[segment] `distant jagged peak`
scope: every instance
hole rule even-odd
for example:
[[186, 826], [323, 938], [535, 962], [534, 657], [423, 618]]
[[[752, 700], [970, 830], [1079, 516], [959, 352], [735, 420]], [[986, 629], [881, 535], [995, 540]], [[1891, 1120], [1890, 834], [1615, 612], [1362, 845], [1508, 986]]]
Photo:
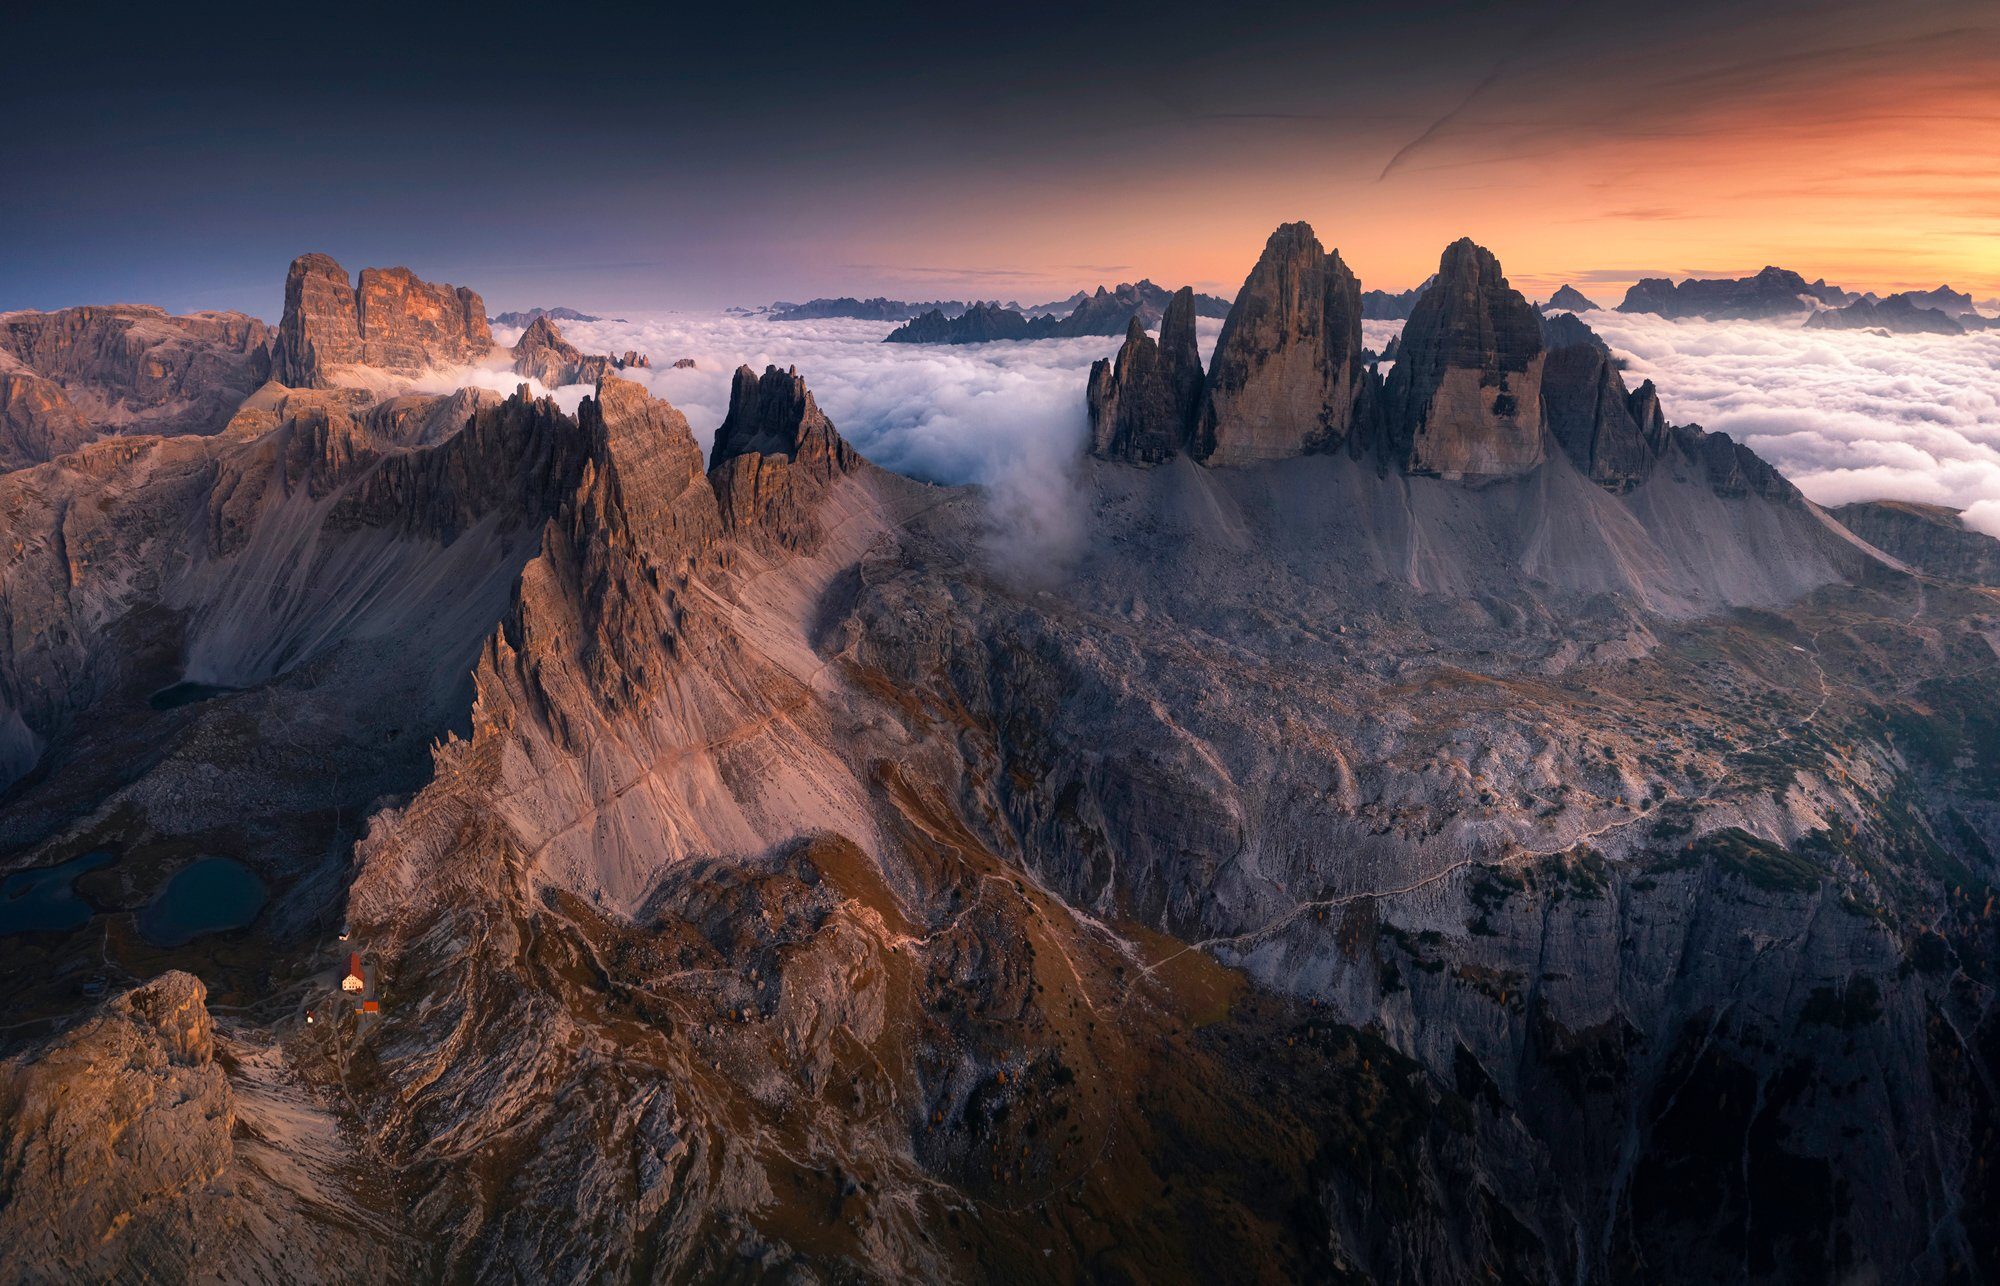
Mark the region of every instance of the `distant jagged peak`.
[[1644, 278], [1634, 284], [1616, 310], [1628, 313], [1652, 313], [1671, 318], [1697, 318], [1709, 320], [1762, 320], [1794, 316], [1828, 304], [1842, 302], [1847, 293], [1820, 281], [1809, 283], [1797, 272], [1769, 264], [1757, 273], [1744, 278], [1686, 278], [1677, 284], [1667, 277]]
[[1599, 306], [1570, 284], [1563, 284], [1541, 307], [1544, 312], [1557, 311], [1579, 312], [1597, 310]]
[[[566, 307], [559, 306], [551, 308], [536, 307], [523, 311], [511, 311], [498, 314], [490, 319], [493, 325], [526, 328], [536, 320], [544, 317], [557, 321], [567, 321], [583, 323], [595, 323], [606, 319]], [[625, 318], [610, 319], [622, 324]]]

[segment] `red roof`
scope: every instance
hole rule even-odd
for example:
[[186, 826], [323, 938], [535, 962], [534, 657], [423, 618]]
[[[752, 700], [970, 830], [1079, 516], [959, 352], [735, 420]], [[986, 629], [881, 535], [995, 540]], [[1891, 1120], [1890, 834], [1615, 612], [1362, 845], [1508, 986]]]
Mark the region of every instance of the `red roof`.
[[379, 1012], [379, 1003], [375, 1000], [368, 1000], [363, 1002], [362, 1009], [364, 1013], [374, 1013]]
[[348, 973], [354, 976], [362, 976], [362, 961], [359, 953], [351, 953], [349, 958]]

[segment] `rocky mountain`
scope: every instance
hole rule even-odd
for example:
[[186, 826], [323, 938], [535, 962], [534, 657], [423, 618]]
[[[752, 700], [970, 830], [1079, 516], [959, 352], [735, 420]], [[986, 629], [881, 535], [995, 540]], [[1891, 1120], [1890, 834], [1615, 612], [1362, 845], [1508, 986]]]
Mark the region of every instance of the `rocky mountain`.
[[492, 351], [493, 343], [482, 299], [467, 288], [425, 282], [404, 268], [363, 269], [357, 287], [336, 261], [323, 254], [307, 254], [293, 261], [285, 285], [285, 310], [272, 353], [272, 374], [280, 383], [297, 388], [332, 388], [341, 378], [341, 367], [364, 367], [404, 374], [479, 361]]
[[1601, 486], [1625, 491], [1642, 483], [1669, 449], [1668, 430], [1650, 381], [1640, 391], [1628, 392], [1609, 348], [1571, 313], [1549, 319], [1562, 325], [1544, 327], [1547, 347], [1542, 385], [1545, 421], [1551, 435], [1577, 470]]
[[1543, 312], [1562, 311], [1574, 312], [1596, 310], [1599, 306], [1572, 286], [1565, 284], [1556, 291], [1541, 307]]
[[1617, 311], [1631, 313], [1648, 312], [1672, 318], [1700, 318], [1710, 320], [1759, 320], [1794, 316], [1808, 312], [1828, 289], [1823, 283], [1808, 284], [1797, 272], [1768, 266], [1753, 276], [1739, 279], [1686, 279], [1677, 284], [1666, 278], [1644, 278], [1629, 289]]
[[947, 318], [957, 317], [973, 305], [963, 301], [949, 300], [915, 303], [878, 297], [867, 299], [841, 297], [813, 299], [804, 303], [774, 309], [772, 320], [783, 322], [835, 318], [853, 318], [882, 321], [909, 321], [934, 310]]
[[1541, 385], [1543, 360], [1540, 315], [1502, 276], [1496, 258], [1466, 238], [1446, 248], [1435, 282], [1418, 301], [1402, 334], [1398, 360], [1384, 388], [1390, 449], [1410, 470], [1448, 476], [1505, 476], [1530, 470], [1543, 460]]
[[[1135, 284], [1122, 284], [1112, 291], [1100, 286], [1093, 295], [1080, 292], [1070, 299], [1023, 312], [1017, 307], [977, 302], [955, 317], [935, 308], [889, 334], [885, 343], [960, 344], [1119, 335], [1136, 319], [1144, 330], [1158, 326], [1173, 297], [1148, 280]], [[1203, 301], [1214, 299], [1188, 290], [1196, 316], [1213, 316], [1213, 311], [1203, 311]], [[1050, 310], [1068, 308], [1062, 315]]]
[[1342, 446], [1354, 426], [1362, 382], [1359, 286], [1337, 252], [1326, 253], [1307, 224], [1292, 222], [1275, 230], [1231, 309], [1214, 349], [1195, 436], [1197, 457], [1224, 464], [1285, 457]]
[[[489, 319], [492, 325], [527, 328], [539, 319], [546, 318], [552, 321], [571, 321], [585, 323], [595, 323], [606, 319], [561, 306], [547, 309], [537, 307], [524, 311], [503, 312]], [[610, 319], [621, 323], [626, 319]]]
[[1859, 301], [1843, 307], [1815, 312], [1805, 322], [1807, 329], [1861, 330], [1868, 329], [1900, 334], [1930, 334], [1963, 335], [1966, 329], [1957, 319], [1935, 308], [1919, 306], [1909, 294], [1887, 296], [1879, 302]]
[[241, 401], [269, 376], [273, 331], [263, 322], [242, 314], [209, 312], [175, 316], [153, 307], [118, 305], [0, 314], [0, 464], [10, 468], [45, 460], [103, 434], [198, 434], [218, 432]]
[[534, 320], [514, 347], [511, 369], [517, 374], [533, 377], [549, 388], [581, 384], [594, 384], [617, 371], [650, 367], [647, 357], [629, 350], [621, 357], [585, 354], [564, 339], [547, 316]]
[[[1174, 294], [1147, 278], [1135, 283], [1121, 283], [1107, 291], [1102, 285], [1093, 292], [1079, 291], [1068, 298], [1021, 309], [1030, 318], [1048, 315], [1068, 317], [1089, 302], [1108, 296], [1118, 301], [1121, 307], [1130, 307], [1139, 315], [1148, 329], [1157, 327]], [[1193, 293], [1194, 316], [1223, 319], [1228, 313], [1230, 301], [1212, 295]]]
[[1154, 464], [1193, 449], [1205, 378], [1198, 351], [1194, 322], [1194, 291], [1185, 287], [1167, 304], [1157, 344], [1136, 316], [1129, 321], [1126, 341], [1114, 360], [1099, 359], [1091, 369], [1087, 394], [1094, 453], [1105, 458]]
[[1947, 507], [1903, 501], [1876, 501], [1847, 504], [1829, 511], [1849, 530], [1912, 568], [1926, 574], [1964, 583], [2000, 588], [2000, 540], [1965, 525], [1961, 512]]
[[[855, 453], [794, 371], [739, 369], [708, 460], [679, 411], [609, 374], [570, 416], [549, 399], [264, 387], [214, 436], [105, 441], [0, 477], [0, 690], [10, 786], [0, 816], [6, 911], [0, 965], [11, 991], [0, 1090], [0, 1275], [28, 1278], [852, 1280], [1979, 1281], [1995, 1272], [2000, 838], [2000, 617], [1990, 591], [1859, 538], [1726, 436], [1667, 426], [1650, 384], [1627, 396], [1604, 346], [1528, 304], [1472, 242], [1447, 248], [1386, 385], [1358, 367], [1359, 283], [1302, 223], [1272, 235], [1195, 390], [1191, 291], [1090, 375], [1094, 446], [1067, 495], [1075, 552], [1025, 565], [993, 536], [1006, 514], [983, 489], [924, 486]], [[185, 937], [156, 931], [198, 858], [228, 857], [263, 884], [262, 910]], [[349, 950], [363, 954], [370, 1013], [336, 990]]]
[[1939, 311], [1948, 317], [1957, 318], [1977, 311], [1974, 301], [1969, 293], [1957, 291], [1946, 284], [1927, 291], [1906, 291], [1886, 296], [1883, 302], [1889, 303], [1904, 299], [1914, 307]]
[[1361, 292], [1362, 318], [1370, 320], [1407, 320], [1418, 299], [1436, 280], [1432, 276], [1416, 287], [1403, 292], [1385, 292], [1378, 290], [1366, 290]]

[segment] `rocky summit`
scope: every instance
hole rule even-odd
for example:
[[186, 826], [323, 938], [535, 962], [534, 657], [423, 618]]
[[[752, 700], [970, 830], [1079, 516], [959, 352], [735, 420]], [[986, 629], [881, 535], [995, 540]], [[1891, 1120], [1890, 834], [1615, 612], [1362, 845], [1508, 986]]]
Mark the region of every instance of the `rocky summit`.
[[424, 282], [405, 268], [363, 269], [357, 287], [338, 263], [325, 254], [307, 254], [293, 261], [286, 280], [284, 314], [273, 351], [273, 375], [280, 383], [301, 388], [327, 388], [337, 381], [336, 368], [356, 366], [403, 372], [474, 362], [484, 357], [494, 347], [482, 299], [470, 289]]
[[1797, 272], [1769, 265], [1755, 275], [1738, 279], [1710, 279], [1688, 278], [1677, 284], [1668, 278], [1644, 278], [1632, 286], [1617, 310], [1624, 313], [1655, 313], [1670, 318], [1699, 318], [1709, 320], [1757, 320], [1798, 316], [1812, 309], [1823, 296], [1845, 294], [1820, 282], [1810, 284]]
[[[1361, 362], [1359, 283], [1297, 222], [1273, 233], [1201, 368], [1192, 291], [1172, 296], [1156, 339], [1138, 318], [1075, 394], [1092, 430], [1032, 518], [1072, 537], [1059, 554], [1021, 557], [1002, 489], [929, 485], [876, 466], [849, 442], [800, 369], [739, 367], [706, 456], [699, 423], [609, 368], [574, 402], [533, 391], [590, 360], [546, 324], [512, 353], [480, 352], [469, 293], [410, 282], [369, 293], [319, 256], [294, 264], [274, 367], [211, 433], [110, 435], [71, 397], [84, 442], [0, 474], [0, 975], [0, 1276], [11, 1281], [789, 1281], [1977, 1282], [1996, 1274], [2000, 890], [2000, 544], [1945, 510], [1876, 505], [1826, 512], [1742, 443], [1667, 419], [1673, 389], [1627, 388], [1617, 353], [1576, 316], [1540, 316], [1479, 245], [1456, 241], [1416, 302], [1387, 379]], [[413, 359], [531, 366], [514, 393], [422, 391], [390, 377]]]
[[1361, 374], [1359, 284], [1337, 254], [1324, 251], [1309, 225], [1293, 222], [1275, 230], [1229, 312], [1212, 358], [1197, 434], [1199, 455], [1222, 464], [1284, 457], [1341, 444], [1352, 426]]
[[1098, 360], [1091, 369], [1087, 391], [1088, 412], [1093, 431], [1092, 452], [1103, 457], [1155, 463], [1192, 449], [1204, 383], [1195, 329], [1193, 291], [1185, 287], [1171, 298], [1164, 313], [1158, 342], [1148, 335], [1138, 316], [1130, 320], [1126, 340], [1114, 360]]
[[1507, 283], [1494, 256], [1465, 238], [1446, 248], [1436, 280], [1417, 303], [1402, 334], [1398, 359], [1384, 390], [1390, 450], [1411, 470], [1450, 476], [1505, 476], [1527, 472], [1543, 459], [1541, 388], [1543, 362], [1540, 319], [1533, 306]]

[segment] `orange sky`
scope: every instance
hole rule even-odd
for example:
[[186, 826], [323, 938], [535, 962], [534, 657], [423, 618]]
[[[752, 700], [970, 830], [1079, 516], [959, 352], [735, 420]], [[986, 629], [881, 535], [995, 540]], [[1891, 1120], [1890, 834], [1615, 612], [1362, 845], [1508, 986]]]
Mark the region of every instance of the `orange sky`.
[[[1815, 30], [1799, 12], [1740, 33], [1700, 27], [1660, 46], [1640, 41], [1579, 71], [1560, 39], [1542, 39], [1481, 82], [1476, 59], [1458, 77], [1434, 76], [1429, 89], [1306, 113], [1205, 111], [1200, 100], [1147, 126], [1052, 127], [1048, 154], [1000, 157], [1026, 199], [995, 218], [989, 185], [968, 188], [958, 202], [922, 189], [858, 256], [914, 296], [959, 287], [982, 296], [1027, 299], [1058, 287], [1140, 272], [1232, 295], [1275, 223], [1304, 217], [1371, 287], [1407, 288], [1431, 272], [1445, 243], [1468, 234], [1497, 252], [1517, 287], [1539, 298], [1568, 281], [1608, 305], [1639, 275], [1745, 276], [1770, 262], [1853, 289], [1897, 290], [1949, 283], [1982, 299], [2000, 295], [2000, 5], [1984, 8], [1986, 22], [1964, 25], [1976, 6], [1939, 4], [1920, 28], [1901, 10], [1878, 13], [1908, 28], [1880, 34], [1856, 25], [1850, 5]], [[990, 277], [952, 270], [897, 274], [899, 264], [991, 265]], [[1233, 82], [1214, 96], [1240, 102], [1243, 89]]]

